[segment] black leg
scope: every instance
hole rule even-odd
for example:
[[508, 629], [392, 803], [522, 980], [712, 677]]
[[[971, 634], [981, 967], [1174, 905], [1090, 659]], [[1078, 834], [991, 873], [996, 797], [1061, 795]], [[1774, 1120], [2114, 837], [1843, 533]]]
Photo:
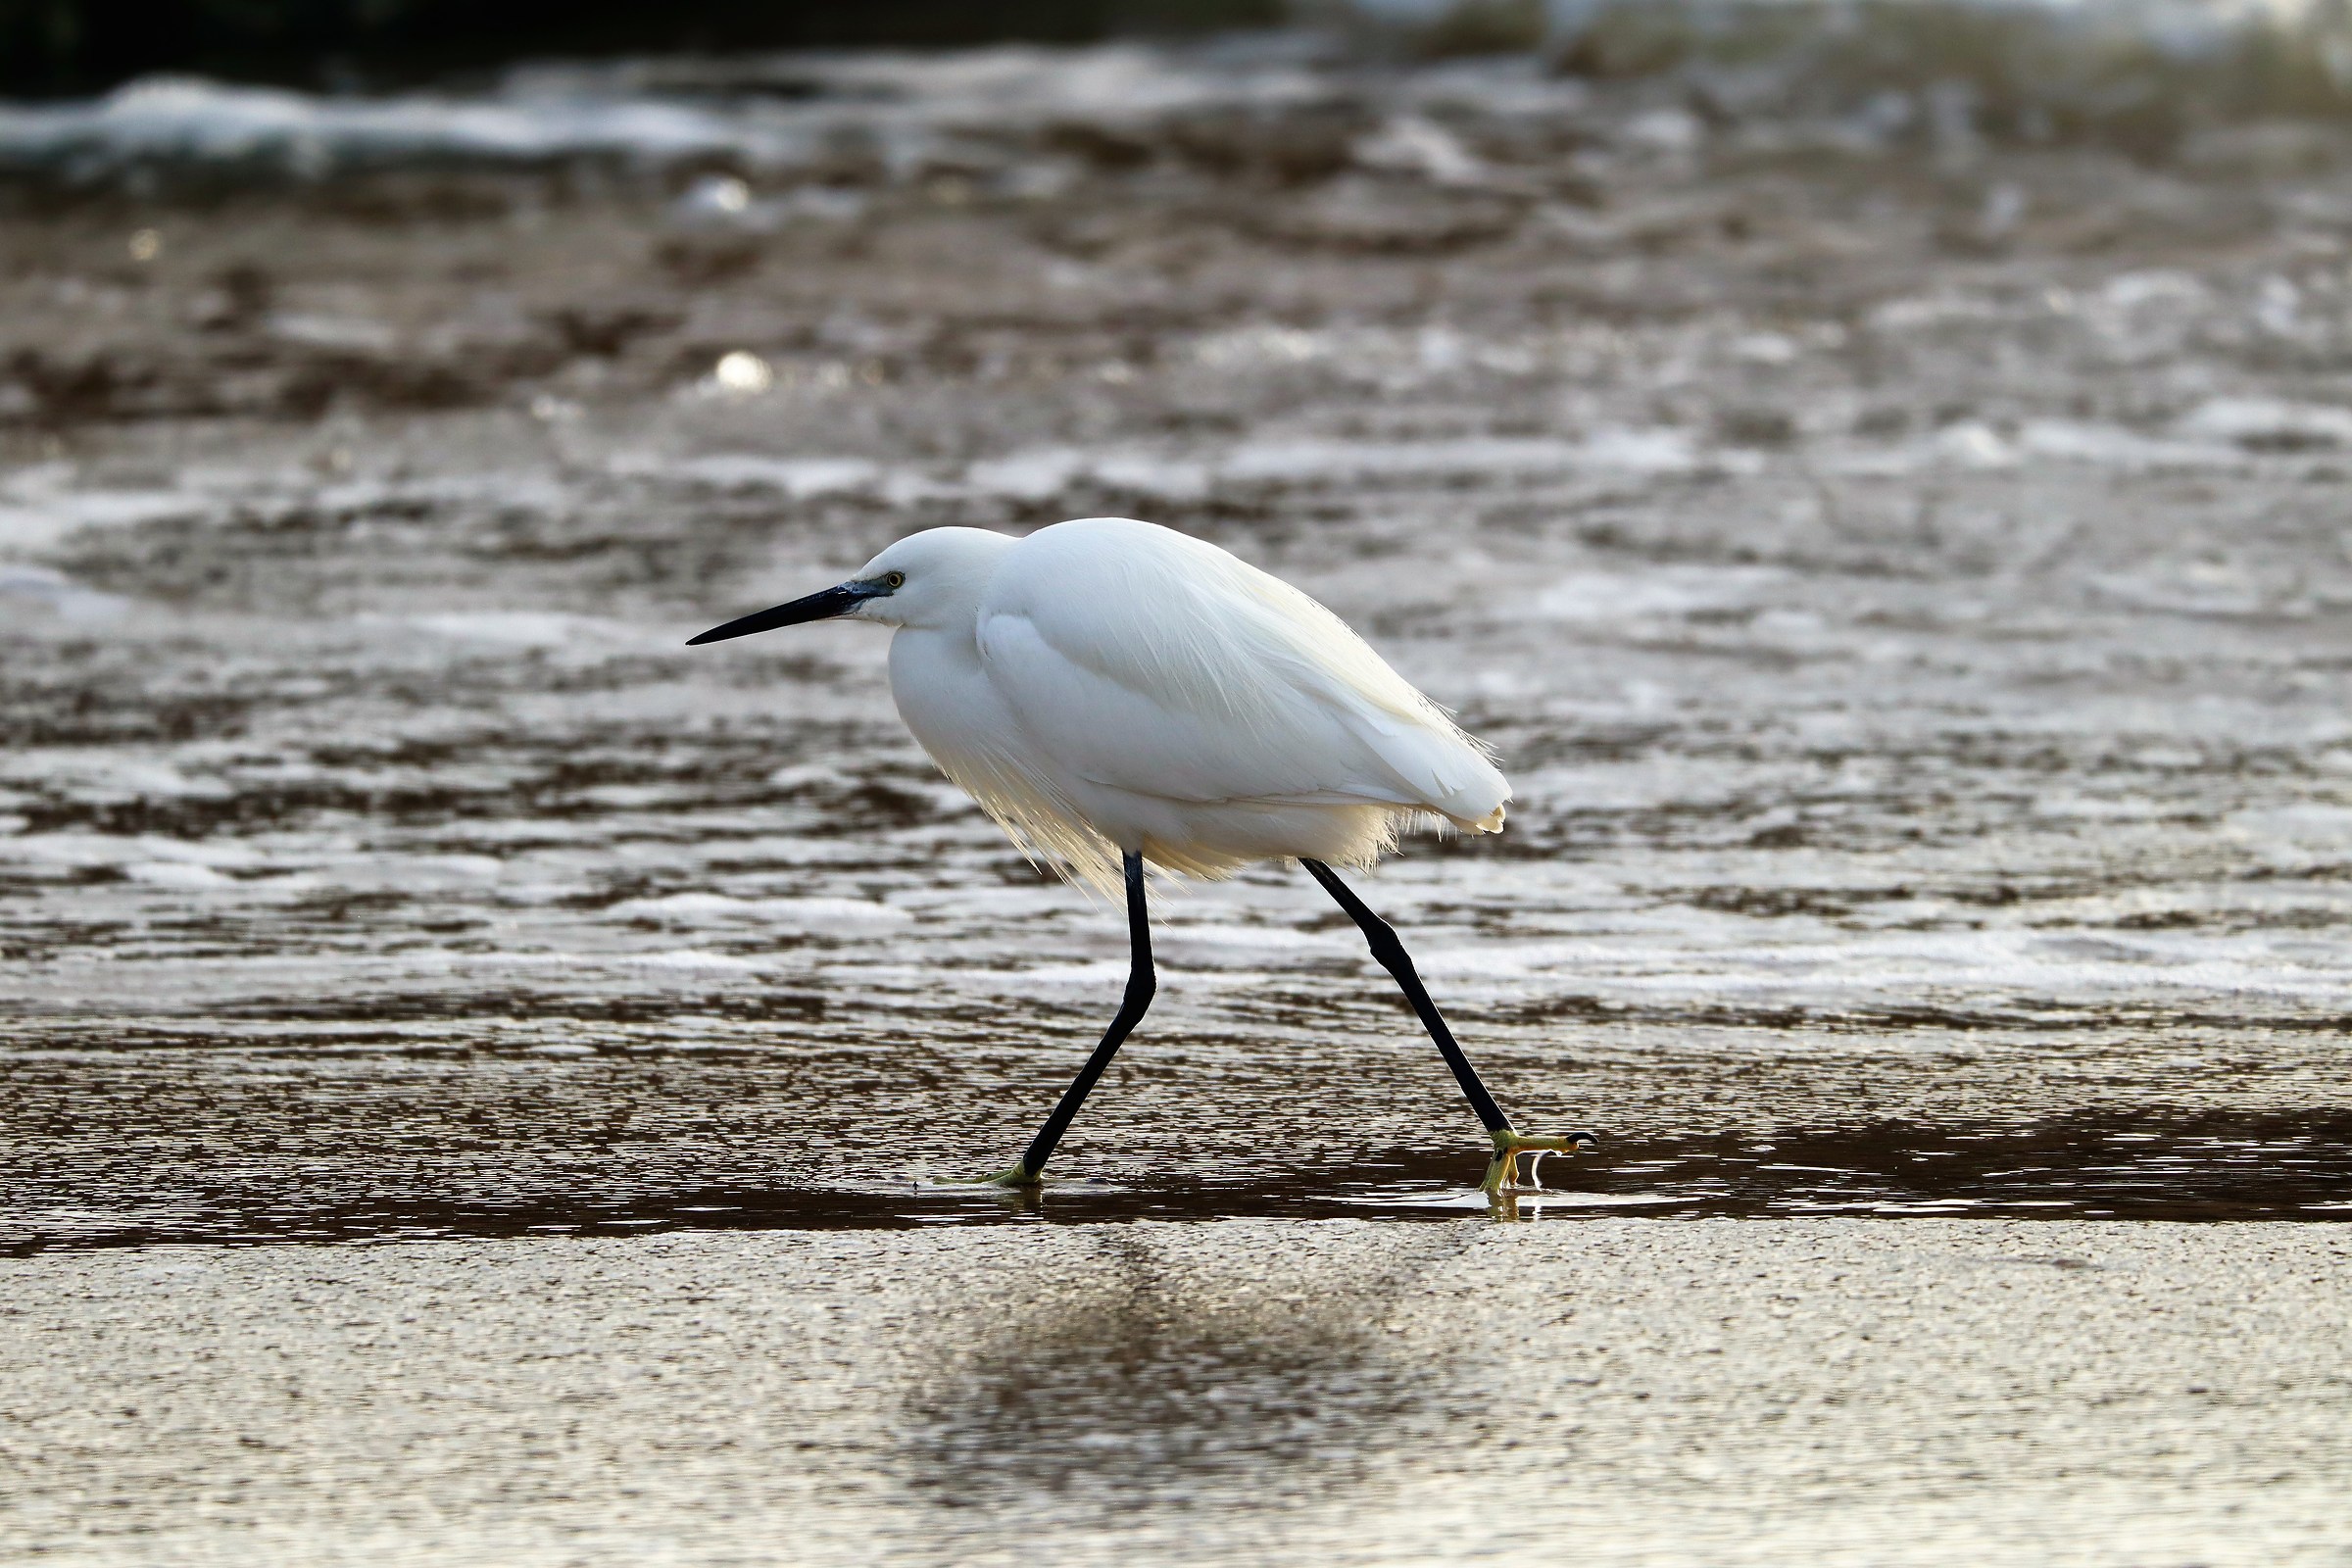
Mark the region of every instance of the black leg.
[[1510, 1135], [1511, 1125], [1480, 1079], [1421, 981], [1411, 959], [1392, 927], [1347, 887], [1325, 863], [1302, 857], [1300, 862], [1365, 933], [1372, 955], [1388, 969], [1424, 1025], [1489, 1134]]
[[1132, 950], [1131, 972], [1122, 1004], [1101, 1042], [1032, 1142], [1018, 1166], [997, 1179], [1006, 1185], [1034, 1185], [1075, 1115], [1135, 1025], [1142, 1019], [1155, 992], [1155, 981], [1147, 906], [1144, 862], [1140, 854], [1128, 852], [1123, 859]]

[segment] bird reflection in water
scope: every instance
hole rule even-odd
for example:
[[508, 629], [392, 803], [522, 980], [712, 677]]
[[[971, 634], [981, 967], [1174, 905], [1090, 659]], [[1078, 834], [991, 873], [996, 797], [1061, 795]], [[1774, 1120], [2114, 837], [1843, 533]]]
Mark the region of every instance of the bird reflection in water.
[[[1393, 1349], [1387, 1311], [1480, 1234], [1452, 1225], [1427, 1228], [1348, 1227], [1302, 1245], [1297, 1264], [1266, 1266], [1262, 1251], [1246, 1270], [1201, 1240], [1118, 1227], [1042, 1260], [980, 1343], [960, 1346], [921, 1380], [899, 1420], [899, 1478], [918, 1500], [962, 1516], [974, 1537], [1017, 1536], [1024, 1515], [1099, 1525], [1184, 1510], [1190, 1500], [1212, 1494], [1265, 1512], [1371, 1481], [1445, 1423], [1446, 1366]], [[1337, 1250], [1360, 1253], [1347, 1267], [1363, 1288], [1329, 1301], [1311, 1285]]]

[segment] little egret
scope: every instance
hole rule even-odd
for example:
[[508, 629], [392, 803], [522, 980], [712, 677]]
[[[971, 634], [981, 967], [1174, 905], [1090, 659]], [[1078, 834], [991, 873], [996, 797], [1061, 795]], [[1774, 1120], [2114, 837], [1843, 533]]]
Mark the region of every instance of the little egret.
[[899, 712], [924, 750], [1030, 856], [1126, 902], [1133, 958], [1123, 1002], [1106, 1033], [1016, 1165], [994, 1180], [1008, 1186], [1035, 1186], [1061, 1136], [1154, 995], [1144, 866], [1210, 878], [1262, 858], [1296, 858], [1352, 919], [1409, 1001], [1493, 1140], [1488, 1190], [1515, 1182], [1518, 1155], [1594, 1147], [1592, 1133], [1533, 1137], [1515, 1132], [1459, 1047], [1393, 929], [1339, 879], [1331, 864], [1368, 866], [1394, 846], [1400, 828], [1433, 819], [1473, 833], [1500, 831], [1510, 788], [1482, 746], [1392, 668], [1339, 617], [1299, 591], [1210, 544], [1133, 518], [1088, 518], [1052, 525], [1020, 538], [970, 527], [932, 528], [895, 542], [846, 583], [723, 624], [690, 640], [694, 646], [831, 617], [893, 626], [888, 674]]

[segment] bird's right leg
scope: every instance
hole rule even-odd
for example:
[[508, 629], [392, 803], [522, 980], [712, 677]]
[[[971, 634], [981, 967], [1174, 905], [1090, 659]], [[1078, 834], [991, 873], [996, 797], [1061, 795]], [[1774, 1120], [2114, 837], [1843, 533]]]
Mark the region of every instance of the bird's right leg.
[[1559, 1136], [1518, 1134], [1479, 1077], [1423, 984], [1410, 957], [1392, 926], [1369, 907], [1323, 862], [1302, 857], [1299, 861], [1363, 931], [1373, 956], [1390, 972], [1431, 1037], [1492, 1139], [1494, 1151], [1481, 1188], [1491, 1194], [1517, 1183], [1517, 1164], [1520, 1154], [1587, 1150], [1597, 1146], [1597, 1136], [1586, 1130]]
[[1122, 1004], [1102, 1039], [1029, 1146], [1018, 1164], [994, 1178], [995, 1184], [1011, 1187], [1040, 1186], [1045, 1165], [1086, 1099], [1135, 1025], [1142, 1019], [1156, 990], [1147, 906], [1144, 864], [1141, 853], [1129, 852], [1123, 861], [1131, 942], [1131, 971]]

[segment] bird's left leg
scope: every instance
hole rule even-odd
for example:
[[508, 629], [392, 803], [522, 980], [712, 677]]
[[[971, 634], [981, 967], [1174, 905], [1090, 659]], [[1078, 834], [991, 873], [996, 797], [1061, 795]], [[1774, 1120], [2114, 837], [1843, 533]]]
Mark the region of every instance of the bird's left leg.
[[1370, 908], [1324, 862], [1302, 857], [1300, 862], [1362, 930], [1374, 956], [1389, 971], [1422, 1022], [1490, 1135], [1495, 1150], [1481, 1187], [1490, 1194], [1517, 1184], [1517, 1161], [1523, 1152], [1574, 1152], [1597, 1147], [1597, 1137], [1588, 1130], [1557, 1136], [1522, 1135], [1515, 1130], [1478, 1076], [1423, 984], [1410, 957], [1392, 926]]
[[1131, 972], [1122, 1004], [1100, 1044], [1061, 1098], [1017, 1165], [992, 1179], [1000, 1186], [1034, 1187], [1041, 1183], [1043, 1169], [1071, 1121], [1130, 1032], [1145, 1014], [1156, 989], [1147, 906], [1144, 861], [1140, 853], [1126, 853], [1123, 863], [1131, 939]]

